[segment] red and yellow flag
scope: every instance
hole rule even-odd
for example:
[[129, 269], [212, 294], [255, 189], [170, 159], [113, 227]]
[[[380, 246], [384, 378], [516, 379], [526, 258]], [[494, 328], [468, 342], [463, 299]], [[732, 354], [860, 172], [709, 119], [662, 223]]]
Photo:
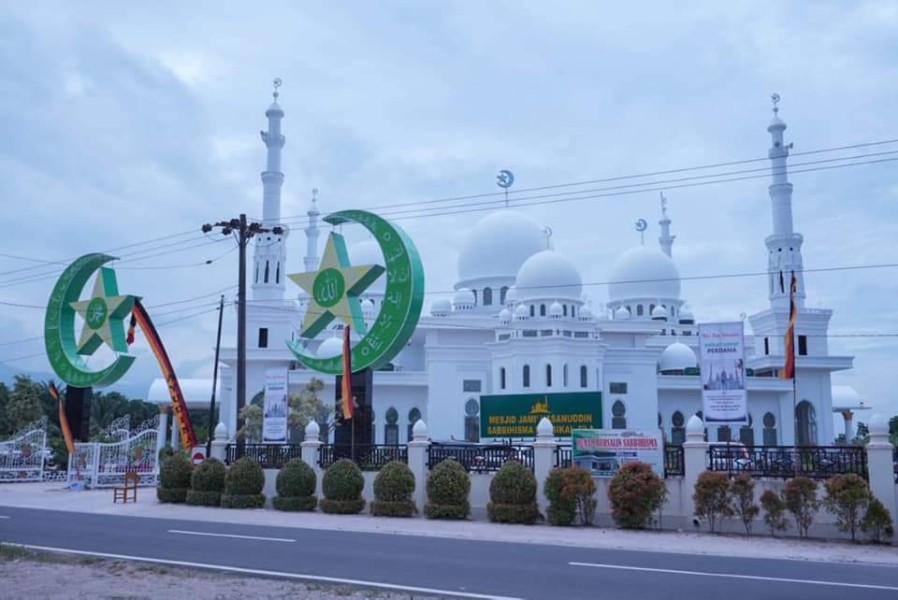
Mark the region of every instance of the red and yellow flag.
[[66, 446], [67, 450], [70, 455], [75, 453], [75, 447], [73, 438], [64, 407], [64, 402], [54, 382], [50, 382], [48, 386], [48, 391], [50, 395], [58, 404], [58, 415], [60, 426]]
[[341, 387], [341, 395], [343, 419], [352, 419], [353, 413], [352, 383], [351, 378], [352, 373], [351, 362], [350, 327], [344, 325], [343, 346], [343, 367]]
[[798, 284], [797, 278], [793, 270], [791, 277], [790, 292], [790, 314], [784, 340], [785, 344], [785, 363], [780, 375], [780, 379], [790, 379], [794, 378], [795, 370], [795, 349], [794, 345], [795, 329], [795, 325], [798, 313], [796, 299]]

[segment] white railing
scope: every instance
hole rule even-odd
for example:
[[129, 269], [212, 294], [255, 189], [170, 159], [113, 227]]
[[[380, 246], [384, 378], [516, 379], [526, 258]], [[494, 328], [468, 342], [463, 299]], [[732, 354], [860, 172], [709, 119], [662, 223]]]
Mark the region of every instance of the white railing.
[[0, 443], [0, 483], [9, 482], [30, 482], [42, 480], [47, 449], [46, 443], [47, 437], [46, 431], [47, 425], [46, 416], [28, 425], [18, 434], [9, 440]]
[[140, 486], [156, 486], [158, 478], [158, 458], [157, 445], [158, 431], [154, 429], [145, 429], [122, 441], [113, 443], [87, 442], [75, 444], [76, 450], [69, 458], [67, 483], [71, 485], [82, 485], [89, 488], [97, 488], [118, 486], [123, 484], [125, 475], [129, 470], [137, 472]]

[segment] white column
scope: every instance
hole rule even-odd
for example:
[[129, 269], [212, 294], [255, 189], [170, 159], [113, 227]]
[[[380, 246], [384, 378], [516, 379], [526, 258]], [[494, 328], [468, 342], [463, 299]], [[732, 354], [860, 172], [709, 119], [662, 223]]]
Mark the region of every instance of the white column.
[[319, 498], [322, 497], [322, 471], [319, 465], [319, 456], [320, 448], [322, 444], [320, 440], [320, 427], [316, 421], [311, 420], [305, 428], [305, 438], [301, 445], [301, 450], [302, 460], [310, 466], [316, 474], [316, 494]]
[[898, 499], [896, 495], [895, 475], [893, 469], [893, 447], [889, 440], [888, 420], [881, 414], [874, 414], [869, 425], [869, 442], [866, 447], [870, 489], [875, 496], [880, 500], [891, 513], [894, 528], [898, 523]]
[[709, 443], [704, 441], [704, 425], [702, 421], [697, 415], [693, 415], [687, 423], [686, 432], [686, 441], [683, 445], [684, 457], [684, 474], [682, 492], [683, 496], [682, 501], [684, 517], [689, 518], [694, 514], [694, 505], [692, 497], [698, 476], [707, 469], [707, 454]]
[[179, 424], [177, 423], [177, 419], [174, 414], [171, 423], [171, 445], [173, 449], [177, 451], [180, 447], [180, 439]]
[[427, 427], [423, 419], [419, 419], [413, 427], [413, 439], [408, 444], [408, 465], [415, 478], [415, 488], [413, 499], [419, 512], [423, 517], [426, 500], [426, 485], [428, 472], [427, 465], [428, 450], [430, 443], [428, 438]]
[[228, 443], [228, 431], [226, 425], [221, 421], [215, 428], [213, 441], [211, 443], [211, 454], [210, 458], [213, 457], [224, 462], [226, 457], [226, 447]]
[[159, 422], [156, 447], [157, 457], [159, 456], [159, 452], [166, 446], [167, 442], [168, 411], [168, 407], [165, 404], [159, 407]]
[[537, 482], [537, 502], [541, 513], [546, 514], [549, 504], [544, 492], [545, 481], [549, 473], [554, 467], [555, 452], [557, 444], [554, 438], [554, 427], [547, 417], [543, 417], [537, 425], [537, 434], [534, 446], [534, 472]]

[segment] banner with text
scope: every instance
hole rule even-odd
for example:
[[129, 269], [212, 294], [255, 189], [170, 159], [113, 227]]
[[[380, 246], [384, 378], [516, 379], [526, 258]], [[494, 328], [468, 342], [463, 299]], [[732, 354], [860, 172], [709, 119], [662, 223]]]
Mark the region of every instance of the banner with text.
[[572, 433], [572, 464], [588, 469], [596, 477], [613, 477], [624, 464], [637, 461], [650, 465], [655, 473], [664, 477], [663, 448], [662, 436], [660, 430], [648, 431], [594, 429], [574, 429]]
[[481, 438], [535, 438], [537, 425], [544, 416], [552, 422], [556, 438], [570, 436], [572, 429], [601, 427], [602, 421], [601, 392], [581, 392], [577, 393], [486, 395], [480, 397], [481, 407], [480, 425], [481, 429]]
[[743, 322], [721, 323], [699, 324], [698, 331], [700, 346], [700, 374], [702, 381], [703, 413], [705, 425], [717, 425], [748, 424]]
[[270, 443], [286, 443], [288, 428], [287, 375], [287, 369], [272, 369], [266, 371], [266, 381], [264, 391], [263, 414], [263, 428], [262, 432], [263, 442]]

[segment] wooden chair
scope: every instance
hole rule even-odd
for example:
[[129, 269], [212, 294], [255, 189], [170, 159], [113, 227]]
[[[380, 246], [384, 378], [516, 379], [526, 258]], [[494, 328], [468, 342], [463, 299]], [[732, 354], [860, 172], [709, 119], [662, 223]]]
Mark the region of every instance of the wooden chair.
[[128, 503], [129, 497], [133, 502], [137, 502], [137, 492], [139, 480], [139, 476], [136, 470], [128, 470], [124, 477], [124, 485], [121, 487], [114, 487], [114, 504], [120, 500], [124, 503]]

